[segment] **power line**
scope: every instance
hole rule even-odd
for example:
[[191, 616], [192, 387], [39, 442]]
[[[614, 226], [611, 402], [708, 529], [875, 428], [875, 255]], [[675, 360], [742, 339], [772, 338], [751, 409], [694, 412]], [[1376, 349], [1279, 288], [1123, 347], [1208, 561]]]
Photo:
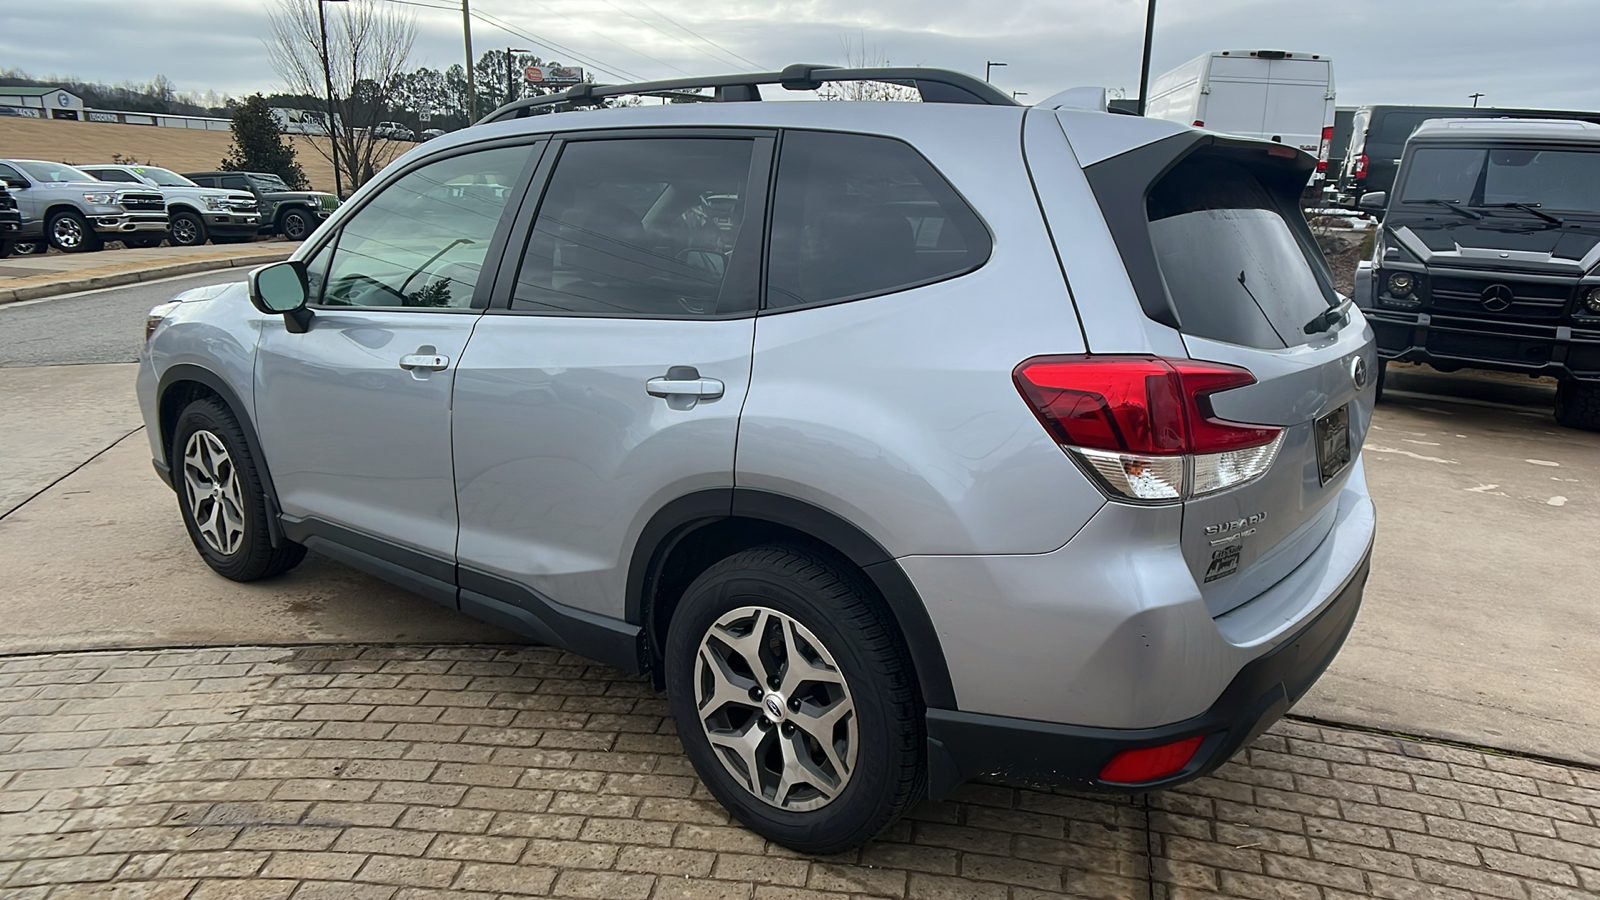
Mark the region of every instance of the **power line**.
[[[546, 11], [583, 27], [590, 32], [620, 47], [661, 66], [672, 69], [687, 76], [695, 74], [651, 56], [635, 48], [622, 43], [606, 34], [595, 29], [587, 23], [578, 20], [537, 0], [532, 0], [533, 3]], [[645, 80], [635, 75], [628, 75], [633, 80]]]
[[663, 13], [645, 0], [638, 0], [641, 6], [700, 40], [716, 48], [725, 54], [739, 60], [752, 67], [754, 71], [765, 71], [765, 67], [692, 30], [682, 23]]
[[603, 0], [607, 5], [669, 38], [696, 52], [700, 53], [714, 60], [720, 64], [726, 64], [726, 60], [718, 58], [703, 48], [693, 45], [679, 36], [669, 32], [659, 26], [620, 6], [612, 0]]
[[626, 79], [636, 81], [646, 80], [639, 76], [617, 66], [605, 64], [562, 45], [523, 30], [491, 15], [474, 11], [472, 16], [511, 34], [554, 51], [565, 57], [577, 60], [597, 70], [607, 72]]

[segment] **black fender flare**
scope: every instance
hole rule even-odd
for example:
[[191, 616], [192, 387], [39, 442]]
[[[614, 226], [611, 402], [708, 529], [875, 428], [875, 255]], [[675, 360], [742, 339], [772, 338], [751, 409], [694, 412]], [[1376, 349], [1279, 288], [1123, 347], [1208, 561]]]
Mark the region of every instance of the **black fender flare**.
[[758, 520], [789, 528], [832, 546], [864, 572], [883, 597], [902, 630], [916, 670], [926, 706], [956, 709], [955, 693], [938, 634], [917, 591], [896, 560], [876, 540], [848, 521], [811, 503], [785, 495], [746, 488], [727, 488], [695, 492], [666, 504], [644, 526], [633, 550], [626, 582], [625, 617], [629, 623], [645, 626], [647, 599], [658, 581], [661, 567], [677, 544], [700, 527], [731, 517]]
[[269, 534], [273, 546], [277, 548], [285, 539], [279, 519], [281, 508], [262, 445], [247, 406], [224, 379], [207, 369], [191, 364], [178, 364], [167, 369], [160, 377], [156, 393], [158, 418], [163, 454], [161, 462], [167, 467], [162, 478], [176, 491], [175, 482], [171, 473], [173, 449], [168, 438], [169, 430], [164, 411], [166, 396], [175, 385], [184, 382], [195, 382], [216, 393], [229, 407], [239, 424], [259, 476], [267, 505]]

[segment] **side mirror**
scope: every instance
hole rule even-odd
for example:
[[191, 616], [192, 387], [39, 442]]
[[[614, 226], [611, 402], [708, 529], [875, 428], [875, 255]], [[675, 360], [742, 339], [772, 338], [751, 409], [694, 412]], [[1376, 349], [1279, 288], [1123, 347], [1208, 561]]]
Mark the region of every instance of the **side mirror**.
[[23, 189], [31, 187], [31, 183], [23, 179], [7, 177], [3, 179], [8, 188], [13, 189]]
[[281, 314], [285, 316], [285, 324], [289, 331], [303, 334], [309, 327], [312, 313], [306, 307], [309, 291], [305, 264], [299, 261], [288, 261], [260, 267], [251, 271], [248, 276], [248, 294], [253, 305], [260, 311], [267, 314]]
[[1388, 200], [1386, 192], [1379, 191], [1363, 193], [1358, 201], [1358, 207], [1363, 210], [1381, 212], [1386, 208]]

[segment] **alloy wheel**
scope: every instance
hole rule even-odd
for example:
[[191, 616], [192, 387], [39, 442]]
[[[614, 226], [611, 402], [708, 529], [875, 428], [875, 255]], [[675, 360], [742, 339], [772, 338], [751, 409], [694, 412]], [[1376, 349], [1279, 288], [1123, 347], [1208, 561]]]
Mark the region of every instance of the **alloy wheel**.
[[284, 229], [285, 237], [291, 240], [300, 240], [304, 238], [308, 230], [308, 224], [302, 216], [291, 214], [285, 218]]
[[173, 242], [186, 246], [198, 243], [198, 230], [194, 222], [185, 216], [174, 220], [171, 224], [171, 234]]
[[809, 630], [788, 615], [765, 607], [745, 606], [726, 613], [713, 623], [701, 640], [695, 666], [697, 718], [719, 760], [736, 781], [767, 804], [787, 811], [800, 812], [819, 809], [837, 798], [848, 784], [856, 765], [858, 742], [855, 706], [843, 674], [826, 648]]
[[61, 216], [54, 224], [52, 233], [56, 245], [64, 250], [76, 249], [84, 243], [84, 230], [81, 224], [75, 219], [69, 216]]
[[211, 431], [199, 430], [190, 435], [185, 448], [183, 463], [183, 483], [190, 514], [201, 537], [213, 550], [225, 556], [235, 554], [244, 542], [245, 518], [237, 470], [225, 446]]

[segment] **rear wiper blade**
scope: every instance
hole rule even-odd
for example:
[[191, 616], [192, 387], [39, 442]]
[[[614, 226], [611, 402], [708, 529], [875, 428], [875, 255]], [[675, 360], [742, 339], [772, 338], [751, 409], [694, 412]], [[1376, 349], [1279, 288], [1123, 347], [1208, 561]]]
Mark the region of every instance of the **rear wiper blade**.
[[1514, 208], [1524, 210], [1559, 226], [1565, 226], [1565, 220], [1554, 215], [1542, 211], [1537, 203], [1504, 202], [1502, 203], [1483, 204], [1481, 208]]
[[1353, 298], [1346, 297], [1340, 302], [1321, 313], [1315, 317], [1303, 327], [1304, 333], [1310, 335], [1326, 332], [1343, 319], [1353, 302]]
[[1402, 204], [1428, 204], [1445, 206], [1461, 214], [1476, 220], [1481, 220], [1483, 216], [1454, 201], [1434, 198], [1420, 199], [1403, 200]]

